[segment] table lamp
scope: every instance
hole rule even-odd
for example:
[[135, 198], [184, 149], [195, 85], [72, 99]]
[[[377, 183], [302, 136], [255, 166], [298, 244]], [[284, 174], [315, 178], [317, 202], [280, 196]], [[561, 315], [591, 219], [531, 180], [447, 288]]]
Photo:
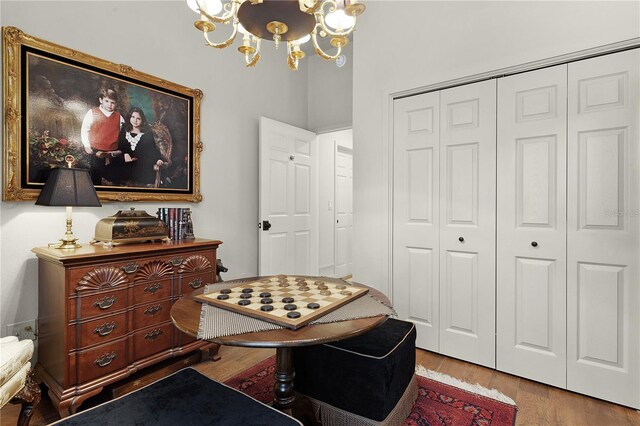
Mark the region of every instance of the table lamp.
[[72, 232], [72, 207], [102, 207], [90, 177], [88, 170], [84, 169], [72, 168], [71, 166], [75, 160], [72, 156], [68, 156], [64, 158], [68, 164], [68, 168], [59, 168], [53, 169], [44, 186], [35, 204], [49, 206], [66, 206], [66, 231], [64, 237], [60, 239], [60, 243], [51, 244], [48, 246], [60, 249], [74, 249], [80, 247]]

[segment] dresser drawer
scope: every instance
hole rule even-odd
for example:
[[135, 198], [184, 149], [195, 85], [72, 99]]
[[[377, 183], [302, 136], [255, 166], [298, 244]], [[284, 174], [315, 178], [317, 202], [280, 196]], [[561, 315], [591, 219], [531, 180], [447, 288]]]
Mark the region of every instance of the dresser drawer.
[[172, 293], [171, 288], [171, 279], [167, 279], [163, 280], [152, 280], [139, 282], [134, 286], [133, 297], [133, 304], [147, 303], [152, 302], [170, 297]]
[[166, 323], [161, 325], [152, 327], [136, 332], [133, 337], [134, 353], [134, 358], [139, 359], [170, 348], [172, 345], [172, 341], [173, 325], [170, 323]]
[[171, 300], [166, 300], [161, 302], [148, 304], [140, 306], [134, 309], [133, 318], [133, 330], [137, 330], [140, 329], [167, 321], [169, 321], [170, 317]]
[[88, 319], [95, 316], [102, 315], [106, 315], [122, 309], [128, 308], [129, 305], [126, 287], [121, 289], [103, 292], [93, 292], [89, 294], [84, 294], [79, 297], [71, 299], [72, 306], [70, 311], [71, 319]]
[[126, 352], [126, 337], [117, 341], [77, 353], [77, 372], [78, 382], [82, 383], [107, 374], [125, 367], [128, 363]]
[[177, 293], [181, 296], [182, 295], [189, 294], [196, 289], [203, 287], [205, 285], [213, 283], [215, 281], [213, 278], [213, 272], [196, 274], [191, 274], [185, 275], [180, 277], [180, 282], [179, 289]]
[[77, 324], [78, 329], [78, 347], [82, 348], [93, 345], [106, 342], [120, 337], [126, 334], [127, 329], [126, 325], [126, 315], [122, 312], [121, 314], [104, 317], [91, 321]]

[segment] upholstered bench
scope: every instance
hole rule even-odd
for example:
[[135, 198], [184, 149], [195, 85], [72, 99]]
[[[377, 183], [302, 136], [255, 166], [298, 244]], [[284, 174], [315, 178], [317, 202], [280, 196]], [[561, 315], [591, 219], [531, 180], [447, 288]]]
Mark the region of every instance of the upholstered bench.
[[307, 347], [295, 348], [293, 356], [296, 374], [295, 381], [296, 391], [308, 397], [319, 420], [323, 425], [400, 425], [410, 413], [418, 391], [415, 375], [415, 347], [416, 331], [413, 323], [394, 319], [389, 319], [380, 326], [360, 336], [328, 344]]
[[302, 426], [299, 421], [244, 394], [223, 384], [210, 379], [191, 368], [186, 368], [145, 387], [131, 393], [63, 419], [53, 424], [66, 426], [103, 425], [165, 425], [169, 426], [182, 425], [213, 425], [244, 426], [255, 425]]
[[22, 408], [18, 420], [18, 425], [28, 425], [33, 412], [34, 407], [39, 403], [41, 396], [39, 387], [33, 379], [33, 372], [30, 361], [34, 350], [34, 345], [32, 340], [20, 340], [14, 336], [8, 336], [0, 339], [0, 407], [2, 407], [8, 402], [15, 404], [21, 404]]

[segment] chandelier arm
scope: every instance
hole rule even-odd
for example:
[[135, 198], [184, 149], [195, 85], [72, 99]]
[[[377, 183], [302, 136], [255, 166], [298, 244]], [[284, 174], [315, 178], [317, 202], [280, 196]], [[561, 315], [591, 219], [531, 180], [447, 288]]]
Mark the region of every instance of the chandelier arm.
[[333, 37], [340, 37], [347, 36], [352, 33], [355, 29], [357, 21], [357, 17], [353, 15], [354, 21], [353, 25], [349, 30], [338, 32], [331, 30], [325, 23], [324, 19], [324, 15], [322, 11], [320, 11], [315, 13], [316, 22], [318, 26], [320, 26], [321, 30], [327, 34]]
[[245, 57], [246, 67], [253, 67], [257, 64], [261, 57], [260, 52], [261, 43], [261, 39], [258, 38], [256, 42], [256, 49], [255, 51], [250, 58], [247, 54]]
[[213, 22], [219, 22], [217, 23], [227, 24], [236, 16], [237, 10], [242, 2], [246, 0], [233, 0], [233, 1], [224, 5], [226, 12], [222, 16], [218, 16], [210, 15], [205, 11], [201, 8], [200, 11], [201, 15]]
[[332, 56], [324, 52], [320, 47], [317, 41], [317, 38], [316, 31], [311, 32], [311, 38], [316, 52], [319, 56], [326, 60], [335, 60], [340, 56], [342, 48], [341, 47], [337, 47], [337, 51], [335, 55]]
[[208, 36], [208, 32], [202, 32], [205, 39], [207, 46], [221, 49], [227, 47], [233, 43], [237, 35], [238, 31], [237, 20], [233, 23], [233, 31], [230, 37], [225, 41], [221, 43], [215, 43], [211, 42]]

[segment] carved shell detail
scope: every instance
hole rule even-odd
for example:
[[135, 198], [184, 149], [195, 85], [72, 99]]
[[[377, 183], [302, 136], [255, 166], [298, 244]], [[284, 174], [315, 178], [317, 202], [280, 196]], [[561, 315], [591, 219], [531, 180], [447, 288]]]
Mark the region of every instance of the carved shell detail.
[[125, 273], [118, 268], [110, 266], [96, 268], [90, 271], [78, 282], [78, 286], [76, 287], [76, 291], [93, 290], [104, 288], [110, 288], [127, 283], [127, 277]]
[[211, 262], [205, 256], [199, 255], [194, 255], [187, 258], [183, 263], [180, 268], [180, 272], [184, 273], [187, 272], [198, 272], [208, 270], [212, 268]]
[[135, 281], [151, 279], [152, 278], [162, 278], [170, 275], [174, 273], [172, 267], [164, 262], [159, 260], [148, 263], [141, 267], [139, 271], [136, 274], [134, 279]]

